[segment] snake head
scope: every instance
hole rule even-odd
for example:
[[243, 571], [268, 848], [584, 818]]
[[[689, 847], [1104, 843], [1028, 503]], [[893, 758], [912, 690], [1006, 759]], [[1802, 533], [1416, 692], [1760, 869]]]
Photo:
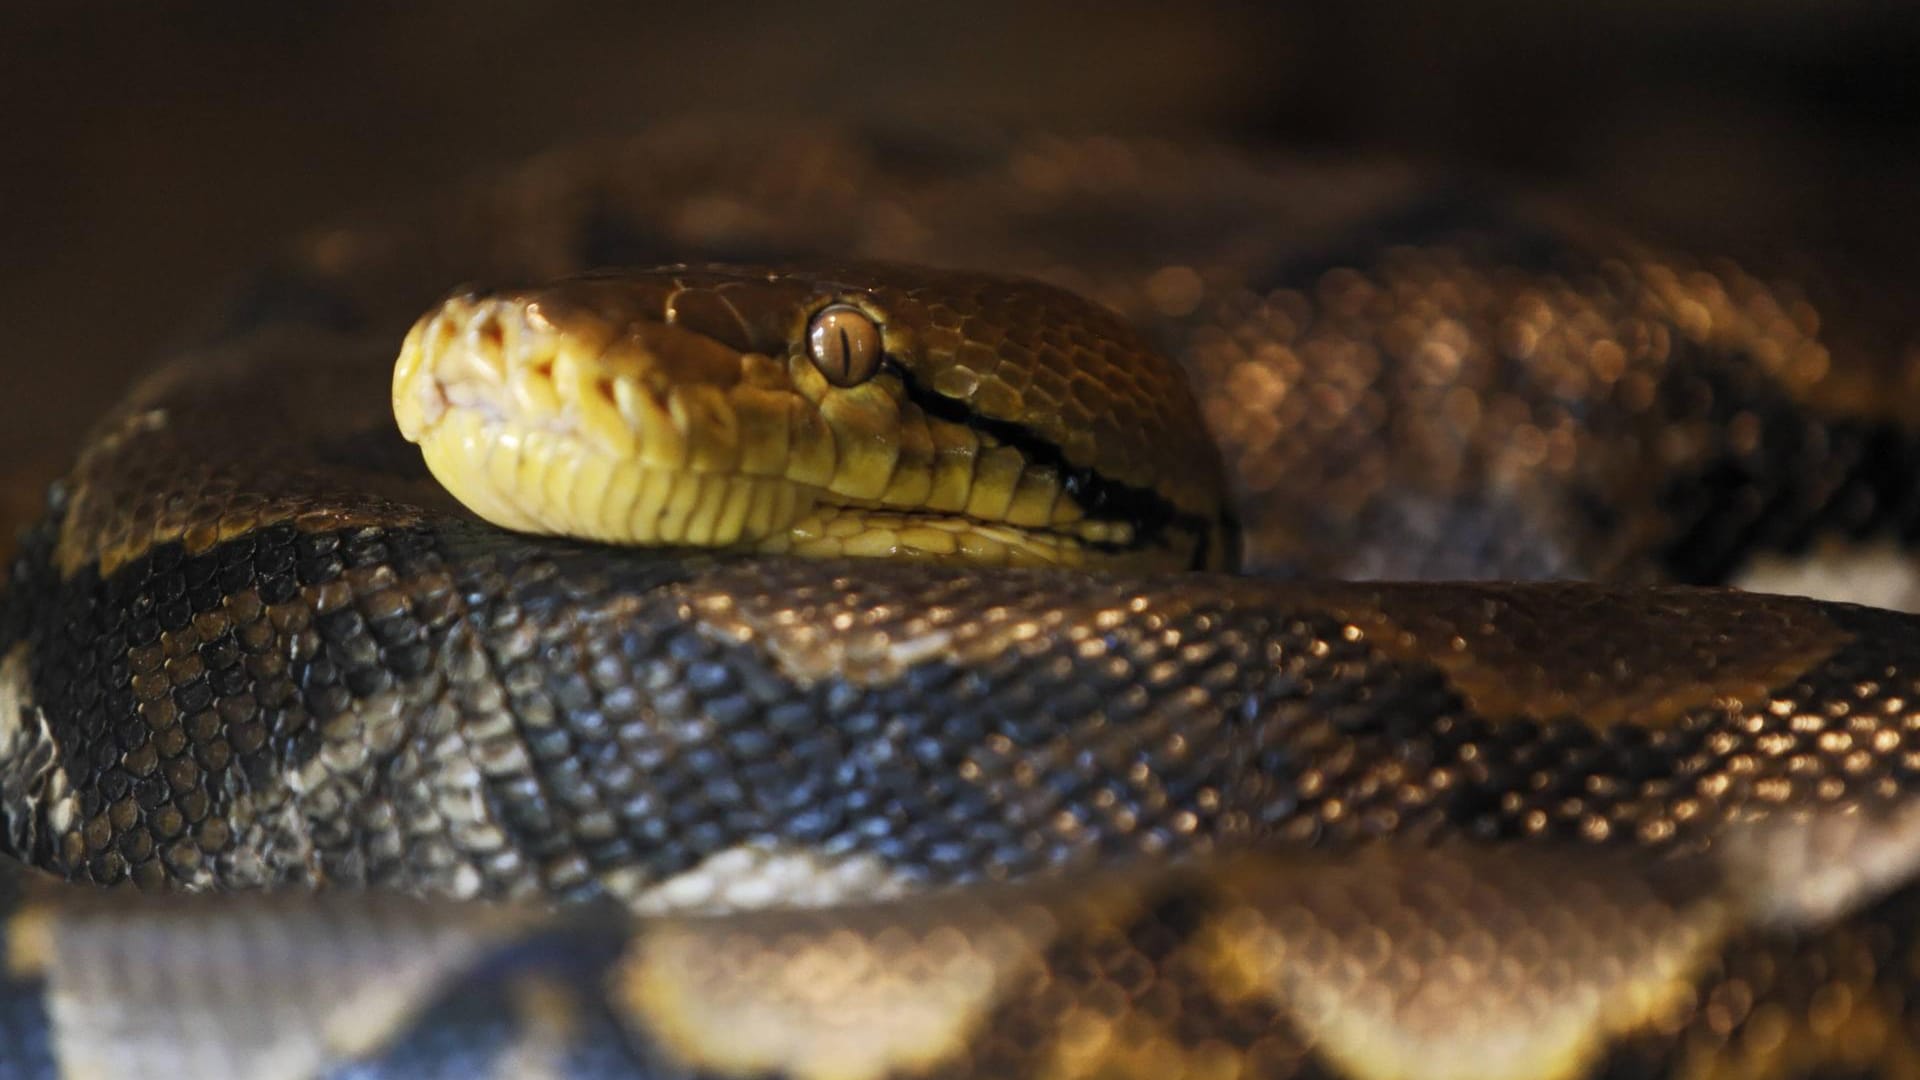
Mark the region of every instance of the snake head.
[[599, 273], [526, 290], [455, 293], [418, 321], [404, 343], [393, 380], [395, 417], [441, 483], [476, 514], [506, 528], [628, 544], [705, 546], [814, 555], [909, 556], [994, 564], [1048, 564], [1135, 569], [1186, 568], [1215, 563], [1223, 541], [1220, 466], [1178, 365], [1149, 347], [1120, 317], [1054, 286], [1008, 277], [880, 264], [840, 264], [810, 269], [704, 266]]

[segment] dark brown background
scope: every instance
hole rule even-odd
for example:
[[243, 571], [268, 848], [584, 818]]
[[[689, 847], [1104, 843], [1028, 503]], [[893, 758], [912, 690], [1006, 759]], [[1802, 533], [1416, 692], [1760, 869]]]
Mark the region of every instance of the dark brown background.
[[403, 5], [333, 5], [307, 12], [254, 0], [14, 4], [0, 12], [0, 369], [0, 525], [16, 522], [69, 459], [85, 425], [210, 293], [246, 271], [276, 239], [345, 211], [397, 200], [574, 136], [631, 130], [686, 110], [869, 115], [932, 125], [980, 116], [1079, 129], [1197, 130], [1334, 151], [1377, 150], [1510, 175], [1529, 185], [1570, 191], [1627, 223], [1688, 245], [1736, 250], [1804, 247], [1842, 251], [1875, 276], [1909, 276], [1920, 228], [1920, 20], [1895, 6], [1845, 0], [1618, 0], [1608, 3], [1284, 6], [1131, 2], [1067, 5], [982, 0], [941, 6], [879, 1], [660, 6], [578, 0], [520, 4], [430, 0]]

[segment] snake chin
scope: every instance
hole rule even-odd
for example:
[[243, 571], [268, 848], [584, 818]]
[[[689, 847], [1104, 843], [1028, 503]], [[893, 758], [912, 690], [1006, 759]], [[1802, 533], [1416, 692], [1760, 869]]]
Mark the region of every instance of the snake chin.
[[1100, 558], [1099, 548], [1123, 549], [1132, 544], [1135, 530], [1125, 522], [1081, 521], [1073, 531], [1032, 529], [955, 515], [911, 513], [880, 507], [822, 505], [792, 528], [786, 543], [763, 544], [759, 550], [769, 553], [791, 553], [815, 559], [848, 556], [948, 560], [981, 566], [1084, 566]]

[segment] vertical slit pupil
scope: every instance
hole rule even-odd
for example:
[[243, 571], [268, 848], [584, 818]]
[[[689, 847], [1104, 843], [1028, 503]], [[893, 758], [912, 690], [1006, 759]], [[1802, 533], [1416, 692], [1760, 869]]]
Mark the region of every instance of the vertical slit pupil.
[[879, 347], [879, 330], [863, 312], [845, 307], [830, 307], [817, 314], [808, 332], [808, 349], [815, 365], [835, 386], [848, 387], [864, 381], [874, 373]]

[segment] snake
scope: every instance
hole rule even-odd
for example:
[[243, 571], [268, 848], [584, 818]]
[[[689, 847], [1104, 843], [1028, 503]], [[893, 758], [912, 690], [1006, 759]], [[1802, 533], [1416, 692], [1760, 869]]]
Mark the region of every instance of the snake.
[[1844, 289], [1652, 246], [1559, 205], [1409, 168], [1175, 139], [698, 124], [548, 153], [513, 172], [308, 235], [159, 347], [162, 359], [95, 428], [15, 553], [0, 608], [0, 1064], [7, 1075], [774, 1077], [1798, 1077], [1920, 1074], [1920, 812], [1920, 623], [1903, 611], [1904, 547], [1920, 529], [1912, 340]]

